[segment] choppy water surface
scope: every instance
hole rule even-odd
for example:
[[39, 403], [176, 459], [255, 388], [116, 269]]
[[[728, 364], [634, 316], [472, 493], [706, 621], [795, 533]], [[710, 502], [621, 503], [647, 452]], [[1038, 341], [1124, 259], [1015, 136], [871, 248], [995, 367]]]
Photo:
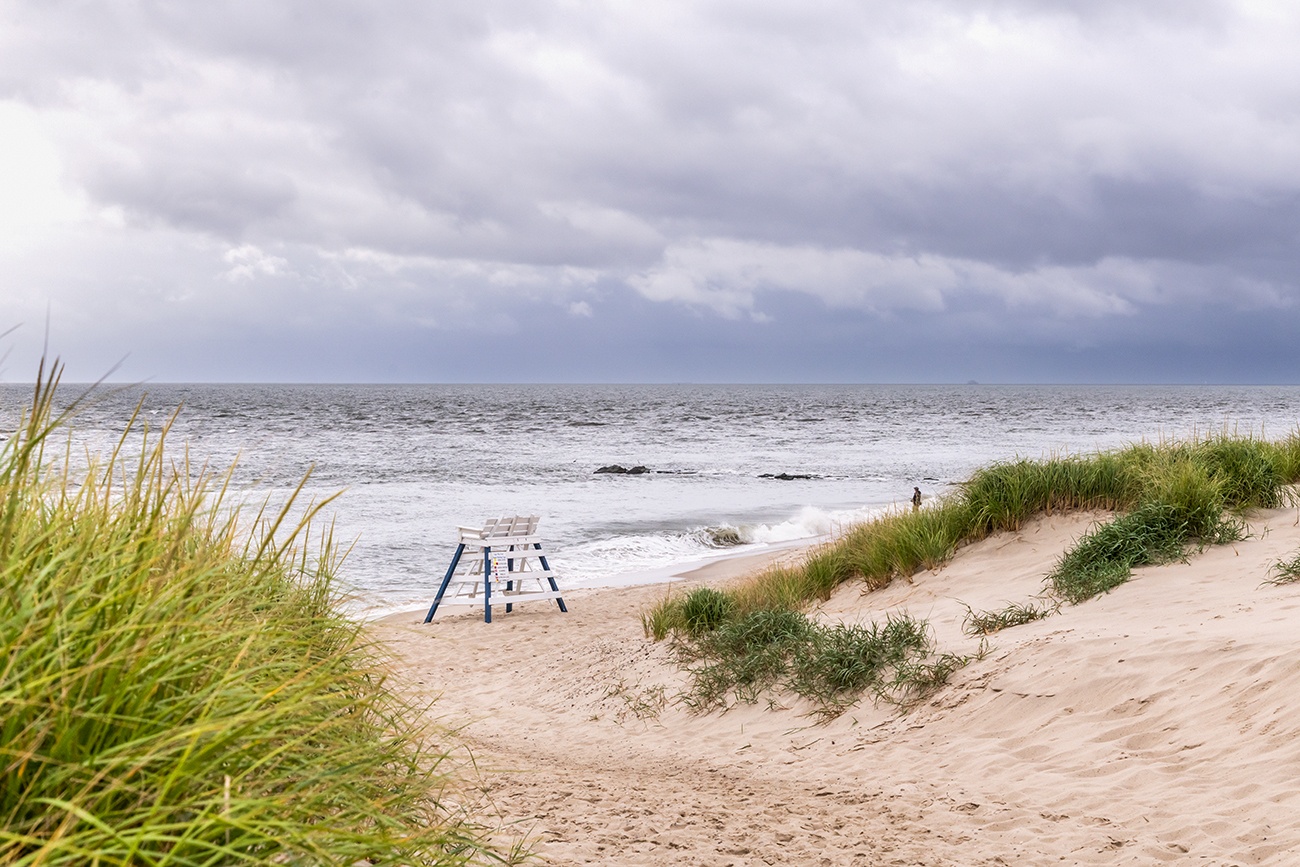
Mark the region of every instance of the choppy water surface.
[[[1280, 437], [1300, 423], [1300, 387], [869, 386], [215, 385], [152, 385], [101, 395], [76, 417], [78, 443], [102, 452], [118, 439], [135, 403], [144, 398], [143, 419], [156, 426], [181, 406], [171, 437], [175, 449], [187, 442], [192, 459], [223, 466], [238, 458], [237, 483], [259, 497], [289, 490], [313, 467], [310, 494], [345, 493], [331, 506], [341, 537], [358, 540], [341, 576], [369, 606], [385, 609], [427, 601], [454, 547], [455, 527], [498, 514], [540, 514], [542, 531], [569, 586], [594, 585], [628, 573], [701, 557], [737, 540], [756, 546], [822, 534], [908, 498], [914, 485], [933, 496], [990, 461], [1094, 450], [1139, 440], [1229, 429]], [[0, 386], [0, 411], [8, 428], [30, 392], [26, 386]], [[593, 473], [606, 464], [644, 465], [653, 472], [634, 476]], [[785, 481], [760, 476], [782, 474], [814, 477]]]

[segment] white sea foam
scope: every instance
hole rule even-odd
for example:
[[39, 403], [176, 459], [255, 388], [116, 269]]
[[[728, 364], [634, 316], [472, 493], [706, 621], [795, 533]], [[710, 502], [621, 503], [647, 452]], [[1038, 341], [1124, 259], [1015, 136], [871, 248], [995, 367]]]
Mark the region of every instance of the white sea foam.
[[848, 509], [828, 509], [806, 505], [789, 519], [772, 523], [724, 524], [695, 528], [685, 532], [670, 534], [629, 534], [567, 547], [553, 559], [566, 570], [566, 574], [577, 587], [600, 584], [630, 573], [645, 572], [717, 555], [723, 551], [735, 554], [752, 552], [793, 542], [813, 542], [831, 538], [855, 525], [869, 521], [885, 512], [890, 507], [870, 506]]
[[747, 530], [747, 534], [755, 542], [771, 544], [803, 539], [834, 536], [851, 526], [869, 521], [883, 513], [887, 508], [878, 506], [864, 506], [859, 508], [830, 510], [813, 506], [804, 506], [794, 518], [774, 524], [761, 524]]

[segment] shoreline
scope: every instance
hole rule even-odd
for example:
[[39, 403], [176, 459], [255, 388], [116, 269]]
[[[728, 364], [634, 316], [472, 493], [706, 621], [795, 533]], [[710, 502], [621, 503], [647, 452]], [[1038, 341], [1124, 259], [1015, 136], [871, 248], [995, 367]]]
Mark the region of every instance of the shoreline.
[[[1138, 569], [1133, 580], [1102, 597], [990, 637], [984, 652], [929, 701], [904, 715], [866, 701], [822, 726], [790, 698], [698, 716], [674, 698], [687, 683], [668, 646], [645, 639], [639, 617], [663, 585], [578, 591], [567, 615], [537, 602], [483, 625], [481, 616], [452, 616], [425, 626], [399, 614], [366, 626], [392, 654], [392, 683], [425, 705], [434, 725], [457, 729], [446, 742], [451, 768], [468, 775], [457, 799], [505, 841], [525, 839], [548, 864], [902, 864], [922, 865], [1232, 863], [1284, 866], [1300, 845], [1295, 778], [1300, 772], [1300, 664], [1294, 657], [1295, 624], [1300, 623], [1300, 587], [1262, 584], [1271, 563], [1300, 549], [1297, 510], [1290, 508], [1251, 513], [1249, 539], [1208, 549], [1186, 562]], [[869, 594], [845, 585], [812, 613], [825, 622], [866, 623], [905, 610], [930, 621], [940, 649], [968, 653], [980, 644], [960, 630], [966, 606], [985, 610], [1034, 595], [1055, 559], [1095, 517], [1078, 513], [1037, 519], [1029, 526], [963, 547], [948, 566]], [[739, 564], [723, 561], [679, 575], [680, 580], [714, 584], [738, 574]]]
[[[731, 579], [761, 570], [771, 564], [785, 561], [794, 562], [805, 552], [827, 543], [829, 536], [817, 536], [764, 545], [760, 550], [729, 551], [683, 561], [656, 568], [618, 574], [599, 583], [565, 587], [562, 572], [558, 577], [564, 597], [581, 598], [600, 591], [645, 587], [662, 587], [683, 584], [691, 585]], [[436, 592], [437, 581], [429, 589], [429, 598], [422, 609], [404, 605], [363, 610], [356, 615], [366, 623], [384, 622], [392, 618], [407, 618], [418, 613], [422, 621]], [[461, 609], [478, 611], [481, 619], [481, 607], [457, 605], [438, 615], [437, 620], [460, 615]]]

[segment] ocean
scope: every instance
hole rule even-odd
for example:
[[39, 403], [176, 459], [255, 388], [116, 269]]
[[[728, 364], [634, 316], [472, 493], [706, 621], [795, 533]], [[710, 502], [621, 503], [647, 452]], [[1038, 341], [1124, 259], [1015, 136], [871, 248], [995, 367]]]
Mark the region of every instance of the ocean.
[[[238, 460], [234, 484], [248, 502], [283, 498], [310, 469], [309, 498], [342, 493], [325, 511], [335, 519], [337, 539], [355, 544], [339, 575], [361, 613], [374, 614], [427, 605], [456, 545], [456, 527], [500, 515], [535, 514], [563, 587], [585, 587], [654, 580], [707, 557], [822, 537], [909, 500], [915, 485], [928, 497], [942, 496], [980, 465], [1003, 460], [1089, 452], [1132, 442], [1221, 431], [1283, 436], [1300, 424], [1300, 387], [1256, 386], [756, 385], [375, 385], [155, 384], [101, 389], [74, 417], [75, 454], [106, 453], [120, 437], [137, 402], [141, 421], [156, 428], [177, 412], [169, 441], [174, 454], [222, 468]], [[29, 386], [3, 385], [0, 389], [0, 424], [10, 431], [30, 394]], [[596, 473], [610, 465], [647, 468], [639, 474]], [[61, 398], [81, 391], [65, 385]]]

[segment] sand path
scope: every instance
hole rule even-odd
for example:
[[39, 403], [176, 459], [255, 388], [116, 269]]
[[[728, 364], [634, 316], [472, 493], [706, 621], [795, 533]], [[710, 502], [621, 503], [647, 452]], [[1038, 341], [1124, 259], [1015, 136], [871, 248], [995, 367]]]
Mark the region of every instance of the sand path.
[[[1187, 563], [1139, 570], [1133, 581], [1099, 599], [991, 637], [987, 654], [962, 670], [932, 700], [907, 714], [862, 703], [828, 725], [817, 725], [801, 707], [736, 707], [723, 714], [693, 715], [675, 699], [684, 682], [667, 646], [644, 639], [638, 614], [666, 591], [661, 586], [572, 594], [567, 616], [542, 605], [522, 606], [488, 626], [469, 613], [422, 625], [413, 614], [392, 616], [374, 628], [395, 653], [395, 682], [421, 699], [439, 698], [432, 712], [461, 731], [451, 762], [476, 783], [461, 794], [477, 813], [500, 816], [503, 840], [526, 837], [536, 853], [553, 864], [820, 864], [977, 865], [1008, 864], [1296, 864], [1300, 857], [1300, 586], [1264, 585], [1270, 564], [1300, 549], [1296, 509], [1256, 513], [1249, 540], [1207, 551]], [[898, 609], [930, 620], [942, 650], [973, 652], [978, 644], [960, 631], [967, 605], [984, 610], [1033, 596], [1059, 553], [1091, 523], [1090, 515], [1049, 518], [963, 549], [949, 566], [869, 595], [845, 586], [818, 611], [827, 620], [870, 621]], [[724, 563], [688, 577], [689, 582], [720, 582], [743, 563]]]

